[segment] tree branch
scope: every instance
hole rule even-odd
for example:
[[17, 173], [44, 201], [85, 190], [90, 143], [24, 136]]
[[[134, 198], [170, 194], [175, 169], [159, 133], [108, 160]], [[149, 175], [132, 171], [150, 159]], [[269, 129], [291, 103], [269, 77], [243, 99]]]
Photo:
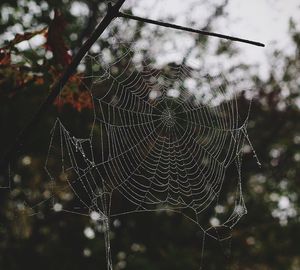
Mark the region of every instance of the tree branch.
[[224, 39], [245, 43], [257, 46], [264, 47], [265, 45], [259, 42], [254, 41], [240, 38], [221, 34], [207, 31], [203, 30], [199, 30], [174, 24], [158, 21], [140, 17], [119, 12], [117, 17], [121, 17], [138, 21], [170, 28], [191, 32], [203, 35], [212, 36]]

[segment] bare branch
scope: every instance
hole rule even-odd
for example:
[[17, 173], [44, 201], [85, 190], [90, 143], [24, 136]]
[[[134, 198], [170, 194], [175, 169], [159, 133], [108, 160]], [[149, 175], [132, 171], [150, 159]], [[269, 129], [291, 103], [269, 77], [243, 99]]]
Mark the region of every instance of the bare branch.
[[208, 36], [212, 36], [224, 39], [245, 43], [257, 46], [264, 47], [265, 45], [259, 42], [254, 41], [240, 38], [221, 34], [207, 31], [203, 30], [199, 30], [174, 24], [149, 19], [140, 17], [119, 12], [117, 17], [121, 17], [138, 21], [170, 28], [186, 31]]

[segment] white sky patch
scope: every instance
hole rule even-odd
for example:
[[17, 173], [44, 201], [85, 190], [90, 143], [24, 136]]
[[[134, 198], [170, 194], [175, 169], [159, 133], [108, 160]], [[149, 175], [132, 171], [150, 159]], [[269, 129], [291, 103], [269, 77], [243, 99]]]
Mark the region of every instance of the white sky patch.
[[24, 166], [28, 166], [29, 165], [32, 163], [32, 160], [30, 156], [25, 156], [21, 159], [23, 160], [21, 161]]
[[277, 204], [277, 208], [273, 209], [272, 213], [272, 216], [279, 219], [279, 223], [283, 226], [287, 225], [288, 223], [288, 219], [290, 218], [294, 218], [296, 217], [298, 213], [296, 208], [295, 207], [293, 202], [292, 201], [293, 199], [286, 196], [278, 196], [276, 199], [278, 200]]
[[100, 220], [101, 215], [99, 215], [101, 214], [95, 211], [92, 211], [90, 215], [91, 219], [94, 221]]
[[58, 203], [55, 203], [53, 207], [53, 209], [55, 212], [59, 212], [62, 211], [63, 207], [62, 204]]
[[191, 88], [191, 91], [197, 88], [197, 81], [195, 79], [191, 78], [187, 78], [184, 82], [184, 86], [188, 88], [190, 90]]
[[39, 34], [33, 37], [29, 40], [26, 40], [21, 42], [17, 44], [16, 43], [16, 48], [17, 46], [18, 50], [23, 51], [30, 49], [34, 49], [41, 46], [42, 45], [46, 42], [46, 40], [45, 36]]
[[245, 213], [245, 208], [244, 207], [240, 205], [236, 205], [234, 211], [239, 215], [241, 215]]
[[220, 220], [218, 218], [214, 217], [209, 220], [211, 221], [209, 221], [212, 226], [215, 227], [220, 225]]
[[150, 91], [149, 95], [149, 99], [153, 100], [161, 96], [161, 92], [159, 91], [154, 90]]
[[[272, 0], [254, 0], [250, 1], [230, 0], [225, 10], [228, 15], [227, 17], [222, 16], [213, 22], [212, 27], [212, 31], [237, 36], [243, 38], [255, 40], [266, 44], [266, 48], [262, 48], [240, 43], [234, 43], [241, 51], [237, 60], [242, 60], [243, 63], [248, 64], [258, 65], [260, 75], [264, 78], [268, 75], [269, 69], [268, 61], [269, 55], [275, 48], [281, 50], [286, 54], [293, 53], [294, 49], [288, 32], [289, 28], [289, 21], [292, 17], [296, 23], [300, 21], [300, 4], [299, 0], [278, 1]], [[190, 26], [190, 21], [195, 21], [193, 27], [201, 29], [204, 25], [208, 16], [214, 11], [213, 6], [223, 3], [223, 0], [215, 0], [207, 2], [194, 0], [165, 0], [161, 1], [153, 0], [127, 0], [123, 8], [128, 8], [132, 7], [135, 15], [166, 21], [170, 21], [170, 17], [174, 18], [174, 23], [183, 25]], [[182, 46], [186, 46], [184, 44], [181, 39]], [[173, 32], [169, 28], [168, 32]]]
[[74, 1], [76, 2], [73, 2], [71, 6], [70, 13], [74, 16], [87, 16], [89, 13], [89, 9], [87, 5], [81, 2]]
[[167, 96], [175, 98], [178, 98], [180, 94], [180, 91], [176, 89], [169, 89], [167, 92]]
[[13, 181], [16, 183], [20, 183], [22, 178], [21, 177], [19, 174], [15, 174], [13, 178]]
[[6, 7], [2, 8], [0, 12], [1, 12], [1, 16], [4, 23], [7, 23], [9, 19], [10, 16], [14, 14], [14, 9], [10, 7]]
[[216, 213], [221, 214], [219, 213], [224, 213], [225, 211], [225, 207], [221, 205], [217, 205], [215, 208]]
[[294, 155], [294, 159], [296, 162], [300, 162], [300, 153], [299, 152], [295, 154]]
[[91, 250], [89, 248], [85, 248], [83, 251], [83, 255], [86, 257], [90, 257], [92, 254]]
[[94, 230], [90, 227], [86, 227], [84, 230], [84, 235], [89, 239], [93, 239], [95, 238], [95, 234]]
[[285, 196], [281, 196], [278, 202], [278, 205], [279, 209], [284, 210], [284, 209], [288, 209], [290, 206], [290, 202], [289, 198]]
[[119, 219], [115, 219], [113, 222], [114, 227], [117, 228], [121, 226], [121, 221]]

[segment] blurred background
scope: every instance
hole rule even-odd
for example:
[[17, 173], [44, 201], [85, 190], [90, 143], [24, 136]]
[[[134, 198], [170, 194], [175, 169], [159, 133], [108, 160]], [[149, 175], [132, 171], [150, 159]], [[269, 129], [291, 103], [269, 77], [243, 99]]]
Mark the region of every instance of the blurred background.
[[[112, 219], [112, 252], [115, 269], [198, 269], [202, 260], [203, 269], [300, 269], [300, 232], [299, 199], [300, 183], [300, 27], [300, 3], [295, 0], [280, 1], [272, 0], [239, 1], [235, 0], [192, 1], [162, 0], [128, 0], [121, 9], [125, 12], [140, 16], [250, 39], [265, 43], [267, 47], [261, 48], [152, 26], [119, 18], [115, 20], [88, 53], [92, 56], [101, 55], [108, 63], [113, 62], [124, 46], [115, 46], [121, 41], [133, 43], [143, 47], [144, 56], [150, 57], [163, 69], [167, 63], [201, 63], [200, 68], [205, 69], [208, 74], [222, 74], [227, 80], [227, 84], [236, 90], [242, 114], [246, 114], [251, 98], [252, 102], [248, 131], [251, 142], [262, 165], [258, 166], [250, 147], [245, 147], [242, 168], [242, 186], [248, 214], [242, 218], [233, 231], [231, 241], [219, 242], [208, 238], [205, 242], [205, 251], [201, 252], [202, 240], [199, 229], [182, 216], [163, 212], [148, 214], [129, 215]], [[86, 79], [94, 67], [86, 58], [64, 88], [60, 97], [49, 110], [47, 116], [40, 120], [36, 129], [31, 132], [30, 137], [18, 150], [10, 164], [10, 170], [0, 170], [0, 269], [105, 269], [105, 254], [103, 232], [89, 215], [78, 215], [61, 211], [65, 206], [76, 205], [75, 198], [63, 179], [56, 179], [60, 188], [54, 189], [45, 168], [52, 127], [57, 117], [61, 118], [76, 137], [84, 137], [90, 131], [93, 109], [90, 80]], [[106, 12], [108, 1], [26, 1], [3, 1], [1, 2], [0, 23], [0, 154], [4, 154], [8, 146], [27, 123], [49, 92], [50, 87], [55, 81]], [[218, 211], [226, 212], [225, 208]]]

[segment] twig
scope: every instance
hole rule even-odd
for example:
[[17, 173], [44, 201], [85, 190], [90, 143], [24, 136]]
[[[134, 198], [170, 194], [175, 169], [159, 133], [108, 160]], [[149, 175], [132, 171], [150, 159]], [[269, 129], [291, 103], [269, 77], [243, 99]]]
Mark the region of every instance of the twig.
[[254, 41], [226, 35], [221, 34], [207, 31], [203, 30], [199, 30], [174, 24], [159, 21], [140, 17], [132, 15], [119, 12], [117, 17], [121, 17], [138, 21], [170, 28], [186, 31], [209, 36], [212, 36], [224, 39], [245, 43], [257, 46], [264, 47], [265, 45], [259, 42]]
[[51, 88], [48, 96], [34, 115], [28, 125], [25, 126], [25, 127], [17, 137], [13, 143], [8, 147], [8, 151], [3, 156], [1, 161], [0, 168], [4, 169], [6, 165], [14, 155], [16, 151], [23, 141], [27, 138], [29, 134], [36, 126], [38, 122], [51, 106], [70, 77], [75, 71], [80, 62], [91, 47], [101, 35], [109, 25], [113, 19], [117, 17], [119, 10], [126, 0], [119, 0], [114, 6], [109, 5], [109, 7], [106, 15], [88, 39], [79, 50], [68, 67], [65, 70], [59, 79], [55, 82]]

